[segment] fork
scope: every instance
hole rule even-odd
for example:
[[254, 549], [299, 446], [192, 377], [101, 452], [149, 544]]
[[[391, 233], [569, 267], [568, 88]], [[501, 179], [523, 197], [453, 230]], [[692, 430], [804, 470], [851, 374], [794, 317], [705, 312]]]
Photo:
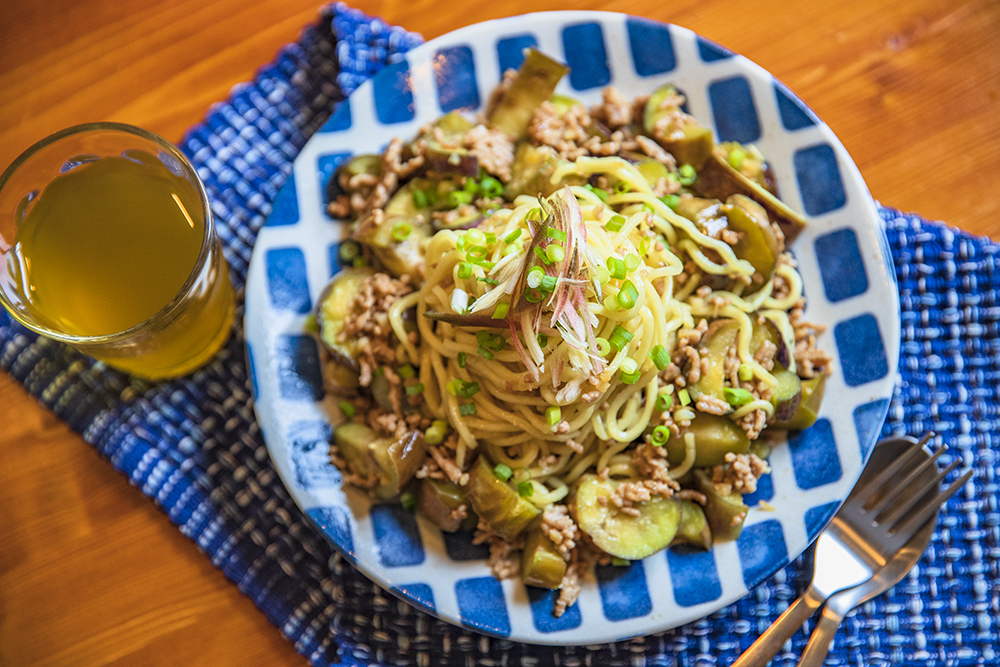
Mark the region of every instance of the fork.
[[913, 535], [971, 476], [971, 470], [944, 490], [932, 495], [931, 491], [939, 488], [939, 482], [960, 464], [958, 459], [927, 481], [920, 480], [923, 474], [948, 448], [943, 444], [927, 459], [923, 446], [934, 434], [926, 434], [872, 478], [865, 480], [865, 474], [816, 542], [812, 581], [806, 590], [730, 667], [763, 667], [775, 656], [782, 646], [813, 613], [833, 594], [865, 582], [884, 566], [890, 556], [903, 547]]

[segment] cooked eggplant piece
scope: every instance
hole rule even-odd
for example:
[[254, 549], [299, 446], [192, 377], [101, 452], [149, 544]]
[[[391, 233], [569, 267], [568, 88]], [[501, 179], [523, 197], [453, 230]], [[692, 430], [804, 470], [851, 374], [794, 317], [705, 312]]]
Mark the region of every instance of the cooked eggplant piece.
[[380, 225], [362, 223], [354, 233], [355, 240], [366, 244], [384, 267], [395, 276], [410, 275], [418, 278], [422, 276], [424, 259], [423, 246], [425, 241], [431, 237], [433, 229], [422, 215], [392, 215], [388, 213], [389, 207], [397, 205], [401, 208], [407, 207], [405, 201], [409, 200], [412, 207], [412, 193], [400, 190], [387, 205], [387, 216]]
[[722, 401], [726, 400], [724, 390], [726, 382], [725, 369], [725, 362], [728, 350], [736, 342], [740, 327], [738, 321], [726, 319], [727, 320], [716, 320], [702, 338], [697, 348], [702, 359], [708, 359], [707, 368], [703, 367], [699, 380], [688, 387], [690, 396], [695, 402], [704, 395], [712, 396]]
[[[710, 129], [700, 126], [694, 118], [683, 111], [673, 100], [677, 100], [678, 92], [672, 84], [665, 84], [653, 92], [646, 104], [643, 122], [645, 133], [656, 140], [663, 148], [673, 155], [679, 165], [688, 164], [698, 170], [712, 153], [714, 142]], [[657, 127], [665, 117], [674, 119], [665, 127]]]
[[825, 373], [815, 377], [801, 381], [801, 397], [794, 413], [786, 419], [773, 422], [769, 427], [774, 429], [801, 430], [808, 428], [816, 422], [825, 390], [826, 377]]
[[772, 389], [771, 402], [775, 408], [774, 419], [779, 422], [783, 422], [792, 418], [797, 412], [802, 396], [802, 383], [798, 376], [778, 364], [772, 373], [778, 381], [778, 385]]
[[433, 124], [442, 130], [446, 136], [454, 138], [461, 138], [476, 125], [460, 113], [456, 111], [451, 111], [444, 115]]
[[562, 160], [551, 148], [544, 146], [535, 146], [526, 141], [518, 147], [512, 167], [512, 176], [504, 188], [505, 199], [512, 200], [521, 194], [549, 196], [564, 184], [575, 185], [583, 182], [579, 177], [571, 176], [554, 184], [550, 182], [551, 176]]
[[693, 470], [697, 489], [705, 495], [707, 502], [704, 508], [705, 515], [711, 528], [714, 540], [734, 540], [738, 538], [742, 530], [743, 525], [750, 508], [743, 502], [741, 493], [732, 493], [728, 495], [721, 495], [712, 482], [706, 470]]
[[426, 446], [421, 432], [413, 432], [398, 440], [378, 436], [374, 430], [362, 424], [347, 422], [335, 428], [334, 439], [339, 455], [362, 477], [375, 477], [378, 483], [369, 491], [373, 496], [382, 500], [396, 497], [414, 475], [426, 456]]
[[775, 325], [770, 320], [766, 320], [763, 325], [755, 323], [753, 329], [753, 335], [751, 339], [750, 348], [751, 352], [755, 354], [765, 340], [770, 341], [776, 348], [774, 359], [777, 363], [784, 367], [789, 366], [789, 351], [784, 339]]
[[764, 208], [770, 220], [776, 222], [784, 234], [786, 246], [790, 245], [806, 226], [805, 219], [768, 191], [732, 167], [729, 163], [724, 151], [711, 153], [698, 171], [697, 179], [693, 185], [693, 189], [702, 196], [726, 200], [730, 195], [741, 194], [751, 198]]
[[691, 422], [690, 426], [679, 435], [671, 437], [665, 445], [668, 462], [673, 466], [681, 465], [685, 458], [685, 448], [684, 433], [691, 433], [695, 435], [696, 451], [694, 467], [703, 467], [725, 464], [725, 457], [727, 453], [744, 454], [750, 449], [750, 442], [744, 430], [729, 418], [696, 411], [696, 416]]
[[561, 118], [570, 108], [582, 104], [574, 98], [564, 95], [556, 93], [549, 98], [549, 102], [555, 107], [557, 113]]
[[690, 544], [707, 550], [712, 548], [712, 533], [707, 520], [705, 512], [699, 504], [691, 500], [680, 499], [681, 515], [678, 531], [672, 544]]
[[475, 514], [470, 511], [465, 519], [460, 519], [454, 516], [454, 512], [462, 505], [469, 506], [463, 490], [457, 485], [449, 481], [426, 478], [421, 481], [418, 496], [418, 511], [443, 531], [448, 532], [455, 532], [461, 529], [474, 529], [477, 522]]
[[509, 87], [501, 94], [487, 114], [489, 124], [499, 128], [516, 141], [526, 136], [532, 115], [537, 107], [552, 96], [558, 83], [569, 70], [565, 65], [532, 48], [528, 50], [523, 61]]
[[722, 142], [717, 145], [716, 150], [725, 155], [728, 163], [731, 167], [773, 194], [777, 194], [773, 191], [773, 184], [769, 182], [767, 163], [755, 146], [744, 146], [736, 142]]
[[466, 497], [475, 512], [490, 528], [496, 534], [506, 541], [511, 541], [525, 529], [541, 512], [534, 504], [523, 498], [506, 482], [498, 478], [485, 456], [481, 456], [469, 472], [468, 482], [465, 487]]
[[522, 555], [521, 566], [521, 580], [527, 585], [550, 589], [558, 589], [567, 570], [567, 563], [558, 552], [552, 541], [544, 534], [540, 528], [533, 528], [528, 531]]
[[655, 553], [668, 546], [676, 534], [680, 523], [680, 505], [677, 499], [655, 496], [649, 500], [633, 506], [640, 514], [635, 516], [618, 511], [610, 498], [619, 484], [612, 479], [602, 480], [594, 475], [584, 475], [577, 484], [576, 495], [577, 522], [581, 530], [587, 534], [599, 548], [613, 556], [629, 560], [639, 560]]
[[748, 288], [748, 294], [756, 291], [773, 277], [778, 257], [781, 249], [765, 212], [751, 199], [743, 195], [733, 195], [728, 198], [722, 209], [725, 214], [729, 229], [740, 233], [740, 239], [732, 248], [738, 258], [748, 261], [760, 275]]
[[479, 172], [478, 159], [468, 149], [444, 147], [436, 142], [429, 142], [425, 154], [427, 171], [438, 174], [471, 177], [477, 176]]
[[320, 332], [320, 339], [324, 346], [333, 356], [338, 363], [356, 371], [357, 341], [353, 339], [338, 340], [347, 319], [351, 314], [354, 300], [359, 291], [362, 282], [374, 274], [372, 269], [364, 267], [344, 269], [335, 276], [320, 297], [316, 314]]

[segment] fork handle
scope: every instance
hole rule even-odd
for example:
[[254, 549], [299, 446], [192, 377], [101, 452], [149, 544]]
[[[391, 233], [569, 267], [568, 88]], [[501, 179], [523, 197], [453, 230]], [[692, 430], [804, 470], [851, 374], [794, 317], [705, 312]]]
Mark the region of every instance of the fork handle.
[[768, 664], [786, 642], [813, 614], [825, 600], [826, 596], [810, 586], [802, 596], [789, 606], [763, 634], [730, 666], [733, 667], [763, 667]]
[[829, 603], [824, 609], [797, 666], [799, 667], [821, 667], [831, 647], [834, 638], [843, 620], [844, 616], [838, 611], [831, 609]]

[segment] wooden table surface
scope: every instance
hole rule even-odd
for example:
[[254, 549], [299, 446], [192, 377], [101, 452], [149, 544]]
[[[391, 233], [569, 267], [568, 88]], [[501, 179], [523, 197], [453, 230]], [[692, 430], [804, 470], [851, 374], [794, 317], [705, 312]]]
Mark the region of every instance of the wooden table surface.
[[[0, 371], [0, 665], [213, 665], [303, 665], [307, 663], [264, 617], [157, 508], [78, 437]], [[581, 2], [576, 7], [627, 12], [685, 26], [756, 61], [786, 83], [834, 129], [856, 161], [876, 200], [1000, 240], [1000, 54], [1000, 4], [993, 0], [696, 0], [608, 2]], [[116, 120], [143, 126], [175, 142], [238, 82], [246, 81], [319, 14], [313, 0], [6, 0], [0, 31], [0, 169], [33, 142], [62, 127], [87, 121]], [[356, 0], [352, 6], [433, 38], [468, 23], [535, 10], [569, 8], [551, 0], [498, 0], [458, 4], [428, 0]]]

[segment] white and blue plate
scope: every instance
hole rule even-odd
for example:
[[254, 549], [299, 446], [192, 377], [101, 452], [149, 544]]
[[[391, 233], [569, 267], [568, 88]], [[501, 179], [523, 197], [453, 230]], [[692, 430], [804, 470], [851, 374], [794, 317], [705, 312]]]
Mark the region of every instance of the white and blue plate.
[[[895, 279], [877, 209], [853, 161], [831, 130], [781, 83], [755, 64], [682, 28], [620, 14], [567, 11], [512, 17], [466, 27], [420, 46], [358, 88], [302, 150], [254, 247], [246, 295], [246, 337], [258, 419], [273, 462], [293, 499], [345, 556], [375, 582], [439, 618], [496, 636], [540, 644], [595, 644], [656, 632], [696, 620], [739, 599], [806, 549], [856, 483], [886, 414], [897, 372], [900, 320]], [[328, 455], [333, 397], [324, 394], [316, 339], [306, 331], [307, 319], [326, 283], [340, 269], [338, 250], [343, 226], [325, 213], [324, 189], [333, 171], [353, 154], [380, 152], [392, 137], [410, 138], [422, 125], [451, 110], [479, 112], [505, 69], [517, 67], [527, 46], [534, 46], [572, 67], [558, 91], [589, 104], [598, 103], [603, 87], [613, 85], [630, 98], [672, 81], [687, 97], [688, 110], [721, 139], [756, 144], [772, 164], [783, 200], [808, 216], [810, 224], [794, 246], [808, 301], [807, 319], [828, 326], [818, 344], [835, 358], [819, 423], [774, 449], [769, 473], [747, 503], [753, 507], [739, 541], [717, 545], [711, 552], [671, 549], [625, 567], [601, 567], [586, 576], [578, 603], [557, 620], [552, 614], [554, 593], [491, 577], [484, 547], [472, 546], [470, 534], [448, 535], [396, 504], [374, 503], [356, 489], [346, 487]]]

